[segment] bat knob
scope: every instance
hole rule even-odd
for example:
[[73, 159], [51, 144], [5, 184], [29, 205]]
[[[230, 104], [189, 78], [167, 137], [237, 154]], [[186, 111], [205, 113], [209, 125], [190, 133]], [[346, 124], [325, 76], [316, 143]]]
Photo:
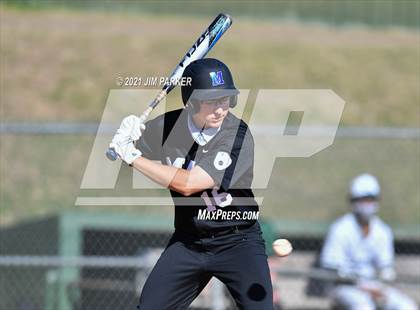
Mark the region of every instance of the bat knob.
[[109, 148], [106, 153], [106, 156], [109, 160], [114, 161], [118, 158], [118, 155], [114, 149], [115, 148]]

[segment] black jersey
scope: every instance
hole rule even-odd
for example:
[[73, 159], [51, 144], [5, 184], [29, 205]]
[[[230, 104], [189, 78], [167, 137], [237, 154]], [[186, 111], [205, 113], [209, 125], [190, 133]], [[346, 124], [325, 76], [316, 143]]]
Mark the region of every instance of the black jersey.
[[[202, 146], [195, 142], [188, 127], [188, 112], [184, 109], [179, 109], [161, 115], [146, 123], [146, 129], [137, 145], [144, 157], [153, 160], [158, 160], [167, 165], [171, 165], [190, 170], [197, 164], [212, 177], [216, 184], [215, 188], [202, 191], [186, 197], [175, 191], [170, 191], [175, 205], [175, 228], [179, 230], [193, 233], [200, 232], [209, 232], [221, 230], [234, 226], [247, 226], [255, 222], [255, 218], [245, 218], [244, 213], [251, 211], [256, 214], [258, 207], [251, 189], [251, 185], [253, 177], [254, 145], [252, 136], [246, 123], [229, 112], [224, 120], [219, 131], [212, 138], [209, 142]], [[220, 216], [216, 219], [204, 218], [202, 214], [216, 212], [219, 208], [223, 210], [227, 217]]]

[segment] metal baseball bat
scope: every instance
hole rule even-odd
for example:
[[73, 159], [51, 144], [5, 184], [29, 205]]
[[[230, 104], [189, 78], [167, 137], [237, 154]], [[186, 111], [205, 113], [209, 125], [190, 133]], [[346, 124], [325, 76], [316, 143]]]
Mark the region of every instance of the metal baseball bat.
[[[182, 77], [185, 67], [193, 61], [203, 58], [212, 48], [232, 24], [232, 19], [229, 15], [220, 13], [213, 21], [188, 51], [168, 79], [169, 81], [164, 85], [162, 89], [149, 105], [149, 107], [140, 115], [141, 122], [144, 123], [152, 111], [177, 84], [176, 82]], [[106, 153], [106, 155], [110, 160], [114, 161], [119, 157], [113, 148], [109, 148]]]

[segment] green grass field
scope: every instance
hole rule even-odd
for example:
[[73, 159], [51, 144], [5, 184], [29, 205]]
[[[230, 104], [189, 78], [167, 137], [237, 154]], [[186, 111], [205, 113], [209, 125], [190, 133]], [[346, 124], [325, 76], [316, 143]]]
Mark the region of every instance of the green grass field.
[[[179, 59], [211, 19], [207, 17], [175, 16], [63, 10], [21, 10], [2, 5], [0, 9], [1, 99], [1, 121], [100, 121], [109, 89], [116, 88], [115, 79], [119, 76], [164, 76], [170, 72]], [[265, 21], [233, 16], [235, 24], [209, 55], [223, 60], [231, 67], [238, 87], [246, 89], [273, 88], [289, 89], [331, 88], [347, 102], [340, 125], [419, 127], [419, 31], [398, 28], [372, 29], [361, 27], [332, 28], [318, 24], [299, 24], [292, 22]], [[359, 172], [368, 171], [378, 175], [383, 184], [383, 217], [394, 225], [417, 226], [419, 219], [419, 155], [418, 140], [358, 140], [342, 139], [326, 150], [309, 159], [278, 159], [269, 188], [256, 194], [265, 196], [262, 216], [273, 219], [328, 221], [346, 210], [345, 193], [349, 179]], [[1, 137], [1, 223], [5, 224], [21, 219], [73, 207], [91, 148], [94, 136], [44, 136], [6, 135]], [[132, 211], [139, 212], [172, 214], [172, 210], [165, 208], [157, 210], [136, 207]], [[180, 107], [179, 92], [169, 95], [170, 108]], [[125, 172], [121, 182], [127, 182], [129, 173]]]

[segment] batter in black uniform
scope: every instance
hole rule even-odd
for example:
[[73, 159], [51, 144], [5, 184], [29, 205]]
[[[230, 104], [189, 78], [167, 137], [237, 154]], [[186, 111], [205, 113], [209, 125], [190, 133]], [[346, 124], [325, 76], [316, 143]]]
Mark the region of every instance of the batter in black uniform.
[[138, 117], [130, 116], [124, 119], [111, 144], [121, 159], [154, 181], [169, 188], [175, 204], [175, 232], [146, 282], [140, 297], [138, 308], [143, 310], [186, 309], [199, 294], [213, 276], [217, 278], [227, 286], [239, 309], [273, 309], [272, 289], [264, 243], [258, 221], [258, 207], [251, 189], [253, 174], [254, 145], [252, 136], [246, 124], [228, 111], [235, 106], [239, 91], [235, 88], [231, 74], [227, 66], [218, 60], [208, 58], [195, 61], [186, 67], [183, 77], [191, 78], [191, 85], [180, 88], [185, 108], [166, 113], [142, 125]]

